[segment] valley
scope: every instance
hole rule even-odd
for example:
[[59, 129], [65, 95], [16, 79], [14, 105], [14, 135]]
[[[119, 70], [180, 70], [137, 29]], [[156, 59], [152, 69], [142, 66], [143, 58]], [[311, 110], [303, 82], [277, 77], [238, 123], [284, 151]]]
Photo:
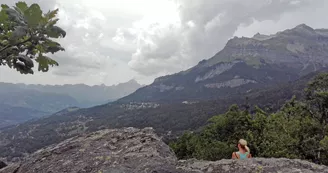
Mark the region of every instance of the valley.
[[115, 101], [117, 99], [127, 95], [133, 92], [143, 86], [132, 80], [125, 83], [118, 84], [118, 85], [109, 86], [101, 85], [103, 86], [74, 85], [36, 85], [14, 84], [0, 82], [0, 117], [2, 120], [0, 123], [0, 128], [24, 122], [30, 120], [52, 115], [53, 114], [64, 109], [72, 107], [86, 108]]
[[[186, 130], [199, 131], [206, 125], [211, 117], [222, 114], [233, 104], [237, 104], [243, 107], [252, 107], [256, 105], [268, 112], [272, 113], [278, 110], [288, 100], [295, 96], [300, 100], [304, 99], [303, 91], [311, 79], [321, 72], [327, 72], [328, 61], [324, 57], [328, 52], [328, 30], [316, 30], [304, 25], [300, 25], [292, 29], [280, 32], [275, 35], [265, 39], [251, 38], [234, 38], [227, 43], [226, 47], [212, 58], [202, 61], [191, 69], [175, 74], [158, 78], [150, 85], [142, 87], [135, 92], [114, 102], [88, 108], [78, 108], [60, 112], [51, 116], [34, 120], [15, 126], [2, 129], [0, 133], [0, 157], [15, 161], [41, 148], [75, 136], [104, 129], [109, 129], [125, 127], [131, 127], [142, 128], [151, 126], [168, 142], [180, 135]], [[295, 51], [295, 45], [303, 45], [302, 51]]]

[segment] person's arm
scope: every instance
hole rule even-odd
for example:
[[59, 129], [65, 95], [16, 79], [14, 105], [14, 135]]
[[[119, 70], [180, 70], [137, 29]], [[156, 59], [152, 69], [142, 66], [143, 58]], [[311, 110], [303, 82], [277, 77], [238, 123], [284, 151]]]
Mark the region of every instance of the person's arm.
[[248, 154], [248, 158], [252, 158], [252, 155], [250, 154]]
[[234, 151], [232, 154], [232, 159], [238, 159], [237, 155]]

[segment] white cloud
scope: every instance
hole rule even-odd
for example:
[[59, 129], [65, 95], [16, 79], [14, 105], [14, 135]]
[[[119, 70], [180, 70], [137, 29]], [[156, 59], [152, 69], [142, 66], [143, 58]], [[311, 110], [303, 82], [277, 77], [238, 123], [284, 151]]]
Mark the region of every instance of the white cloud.
[[[160, 75], [171, 74], [188, 68], [197, 64], [200, 60], [209, 58], [223, 48], [228, 39], [234, 36], [252, 36], [257, 32], [268, 34], [296, 26], [302, 22], [317, 28], [328, 27], [328, 19], [326, 15], [328, 1], [322, 0], [203, 0], [89, 0], [26, 0], [30, 3], [38, 2], [44, 10], [59, 8], [60, 25], [67, 31], [67, 37], [59, 41], [67, 51], [58, 53], [52, 56], [60, 63], [59, 67], [52, 68], [48, 73], [37, 73], [33, 75], [21, 75], [14, 71], [0, 66], [0, 81], [51, 84], [76, 83], [97, 84], [104, 83], [108, 85], [129, 80], [135, 78], [143, 83], [148, 83]], [[1, 3], [13, 4], [19, 0], [1, 0]]]
[[[319, 0], [315, 2], [307, 0], [300, 1], [288, 0], [275, 1], [271, 0], [247, 0], [243, 1], [237, 0], [195, 0], [191, 1], [177, 0], [179, 16], [174, 20], [160, 24], [155, 20], [149, 20], [147, 24], [132, 28], [139, 31], [136, 35], [137, 47], [129, 64], [131, 68], [144, 75], [155, 74], [167, 74], [177, 72], [192, 66], [202, 59], [209, 58], [221, 49], [222, 49], [228, 39], [235, 35], [242, 36], [242, 33], [250, 32], [250, 27], [259, 26], [254, 30], [268, 30], [271, 32], [287, 29], [287, 27], [293, 27], [301, 23], [312, 23], [314, 15], [309, 15], [306, 12], [322, 6], [323, 0]], [[275, 24], [281, 24], [270, 28], [264, 25], [268, 23]], [[287, 23], [280, 22], [281, 20], [293, 20], [294, 22]], [[324, 11], [320, 11], [319, 15], [324, 16]], [[291, 15], [298, 20], [292, 19]], [[172, 12], [168, 14], [174, 14], [174, 10]], [[305, 15], [310, 16], [304, 18]]]
[[[104, 83], [108, 85], [126, 81], [136, 76], [138, 76], [126, 65], [132, 53], [127, 53], [123, 51], [115, 49], [115, 43], [109, 39], [105, 39], [115, 36], [115, 30], [120, 26], [127, 26], [131, 25], [132, 21], [139, 20], [139, 17], [135, 18], [135, 13], [130, 13], [124, 16], [126, 20], [115, 19], [121, 16], [119, 9], [114, 9], [114, 14], [106, 8], [100, 7], [101, 1], [97, 0], [90, 1], [62, 0], [46, 0], [40, 1], [28, 0], [29, 4], [36, 2], [40, 4], [43, 9], [52, 9], [59, 8], [59, 12], [58, 16], [60, 19], [58, 25], [64, 28], [67, 32], [67, 36], [59, 41], [66, 50], [65, 52], [59, 52], [51, 56], [61, 65], [53, 68], [47, 73], [42, 73], [38, 72], [34, 75], [17, 75], [17, 72], [0, 67], [0, 81], [32, 83], [48, 83], [52, 84], [71, 83], [99, 84]], [[8, 0], [8, 4], [13, 5], [13, 2]], [[116, 2], [111, 1], [108, 5], [111, 5]], [[108, 21], [113, 18], [116, 20]], [[34, 71], [38, 71], [36, 67]]]

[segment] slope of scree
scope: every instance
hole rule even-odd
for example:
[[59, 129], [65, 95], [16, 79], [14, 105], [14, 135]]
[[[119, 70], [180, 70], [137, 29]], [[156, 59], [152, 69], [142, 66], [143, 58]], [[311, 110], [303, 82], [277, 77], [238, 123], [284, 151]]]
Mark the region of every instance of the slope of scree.
[[10, 165], [1, 170], [0, 173], [66, 173], [142, 173], [212, 173], [216, 172], [239, 173], [251, 172], [272, 173], [280, 172], [289, 173], [301, 172], [314, 173], [328, 173], [328, 167], [318, 165], [304, 161], [283, 159], [265, 159], [259, 158], [246, 161], [228, 160], [223, 160], [215, 162], [211, 162], [194, 160], [178, 161], [170, 149], [154, 132], [152, 128], [139, 129], [133, 128], [124, 128], [122, 129], [104, 130], [69, 139], [59, 144], [48, 147], [38, 151], [29, 157], [23, 162], [18, 164]]

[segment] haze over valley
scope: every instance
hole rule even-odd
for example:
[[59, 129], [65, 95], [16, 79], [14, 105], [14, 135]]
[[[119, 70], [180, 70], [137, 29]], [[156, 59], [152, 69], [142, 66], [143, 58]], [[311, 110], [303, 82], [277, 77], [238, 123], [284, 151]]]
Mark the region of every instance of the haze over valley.
[[[0, 173], [58, 172], [150, 172], [216, 172], [261, 171], [265, 173], [284, 171], [288, 173], [294, 170], [318, 172], [328, 171], [328, 44], [328, 2], [324, 0], [286, 0], [280, 1], [240, 0], [142, 0], [138, 1], [126, 0], [71, 0], [28, 0], [24, 1], [1, 0], [0, 17]], [[247, 140], [253, 158], [243, 163], [230, 159], [240, 138]]]

